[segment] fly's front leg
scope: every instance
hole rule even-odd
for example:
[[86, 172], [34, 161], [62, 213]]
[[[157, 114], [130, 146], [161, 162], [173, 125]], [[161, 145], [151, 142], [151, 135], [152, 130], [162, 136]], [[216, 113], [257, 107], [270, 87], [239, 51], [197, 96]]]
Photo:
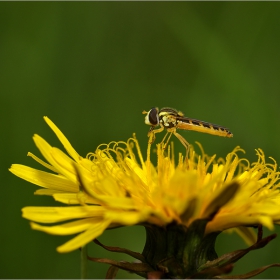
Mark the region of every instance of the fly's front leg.
[[152, 144], [154, 142], [155, 138], [155, 134], [158, 133], [162, 132], [164, 129], [164, 127], [160, 122], [159, 126], [160, 124], [160, 128], [156, 129], [153, 128], [155, 127], [151, 127], [148, 133], [149, 140], [150, 140], [149, 144]]

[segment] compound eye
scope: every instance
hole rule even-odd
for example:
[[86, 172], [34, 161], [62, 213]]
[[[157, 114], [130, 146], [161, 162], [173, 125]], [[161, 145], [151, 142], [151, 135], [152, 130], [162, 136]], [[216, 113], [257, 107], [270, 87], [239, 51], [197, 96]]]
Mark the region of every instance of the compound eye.
[[159, 124], [158, 111], [158, 109], [156, 108], [152, 108], [149, 112], [149, 121], [151, 125], [155, 126]]

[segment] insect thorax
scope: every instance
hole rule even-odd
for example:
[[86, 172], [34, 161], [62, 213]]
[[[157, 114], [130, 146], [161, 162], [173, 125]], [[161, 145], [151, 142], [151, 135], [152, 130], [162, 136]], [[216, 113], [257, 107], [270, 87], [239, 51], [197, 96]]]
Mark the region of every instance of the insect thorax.
[[177, 126], [177, 120], [175, 116], [167, 114], [163, 114], [165, 115], [159, 115], [159, 122], [163, 124], [162, 125], [166, 128], [172, 128]]

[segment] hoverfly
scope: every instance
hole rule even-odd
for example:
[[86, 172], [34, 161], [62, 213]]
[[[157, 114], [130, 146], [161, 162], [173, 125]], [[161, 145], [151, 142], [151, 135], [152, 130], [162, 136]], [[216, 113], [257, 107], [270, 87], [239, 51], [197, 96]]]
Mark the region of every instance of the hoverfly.
[[[201, 121], [196, 119], [185, 117], [183, 113], [174, 109], [166, 107], [159, 110], [158, 108], [154, 107], [150, 110], [141, 112], [146, 115], [145, 120], [146, 124], [151, 126], [148, 135], [149, 137], [151, 133], [155, 134], [161, 132], [166, 128], [167, 132], [162, 141], [163, 143], [169, 132], [170, 134], [167, 141], [164, 146], [165, 149], [173, 133], [177, 137], [187, 150], [188, 151], [189, 144], [186, 139], [176, 132], [177, 129], [187, 130], [191, 130], [199, 132], [204, 133], [225, 137], [233, 137], [233, 134], [226, 128], [222, 126], [207, 122]], [[155, 129], [158, 125], [161, 128]], [[155, 136], [153, 140], [154, 142]]]

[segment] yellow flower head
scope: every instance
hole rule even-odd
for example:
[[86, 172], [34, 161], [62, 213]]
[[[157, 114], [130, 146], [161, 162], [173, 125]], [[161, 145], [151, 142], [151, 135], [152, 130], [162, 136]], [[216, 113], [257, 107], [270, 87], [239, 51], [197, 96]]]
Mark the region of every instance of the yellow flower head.
[[[181, 224], [187, 227], [194, 221], [198, 219], [209, 219], [206, 229], [205, 234], [230, 229], [234, 229], [248, 241], [253, 242], [255, 237], [247, 226], [261, 224], [271, 229], [280, 219], [279, 173], [275, 162], [266, 163], [262, 150], [257, 150], [258, 161], [252, 164], [240, 156], [244, 150], [237, 147], [223, 159], [215, 160], [215, 156], [210, 157], [206, 155], [200, 145], [201, 155], [198, 155], [191, 147], [188, 159], [179, 154], [178, 163], [175, 163], [174, 154], [170, 148], [167, 152], [163, 150], [162, 145], [157, 145], [157, 163], [155, 167], [150, 160], [150, 144], [148, 145], [147, 160], [144, 161], [138, 142], [135, 137], [131, 138], [126, 142], [112, 142], [107, 145], [100, 145], [94, 153], [88, 154], [86, 158], [81, 157], [74, 149], [66, 138], [50, 119], [43, 117], [47, 123], [55, 133], [68, 153], [67, 155], [57, 148], [50, 146], [44, 139], [37, 135], [33, 138], [36, 145], [48, 163], [44, 162], [32, 154], [27, 154], [51, 171], [51, 173], [38, 170], [23, 165], [15, 164], [11, 166], [10, 171], [19, 177], [41, 187], [35, 194], [42, 195], [52, 195], [54, 199], [67, 205], [63, 207], [23, 207], [23, 217], [31, 220], [32, 228], [52, 234], [65, 235], [80, 234], [58, 248], [58, 252], [68, 252], [83, 246], [102, 234], [104, 230], [122, 225], [151, 224], [163, 227], [171, 223]], [[43, 223], [48, 224], [61, 223], [57, 225], [45, 226], [36, 223]]]

